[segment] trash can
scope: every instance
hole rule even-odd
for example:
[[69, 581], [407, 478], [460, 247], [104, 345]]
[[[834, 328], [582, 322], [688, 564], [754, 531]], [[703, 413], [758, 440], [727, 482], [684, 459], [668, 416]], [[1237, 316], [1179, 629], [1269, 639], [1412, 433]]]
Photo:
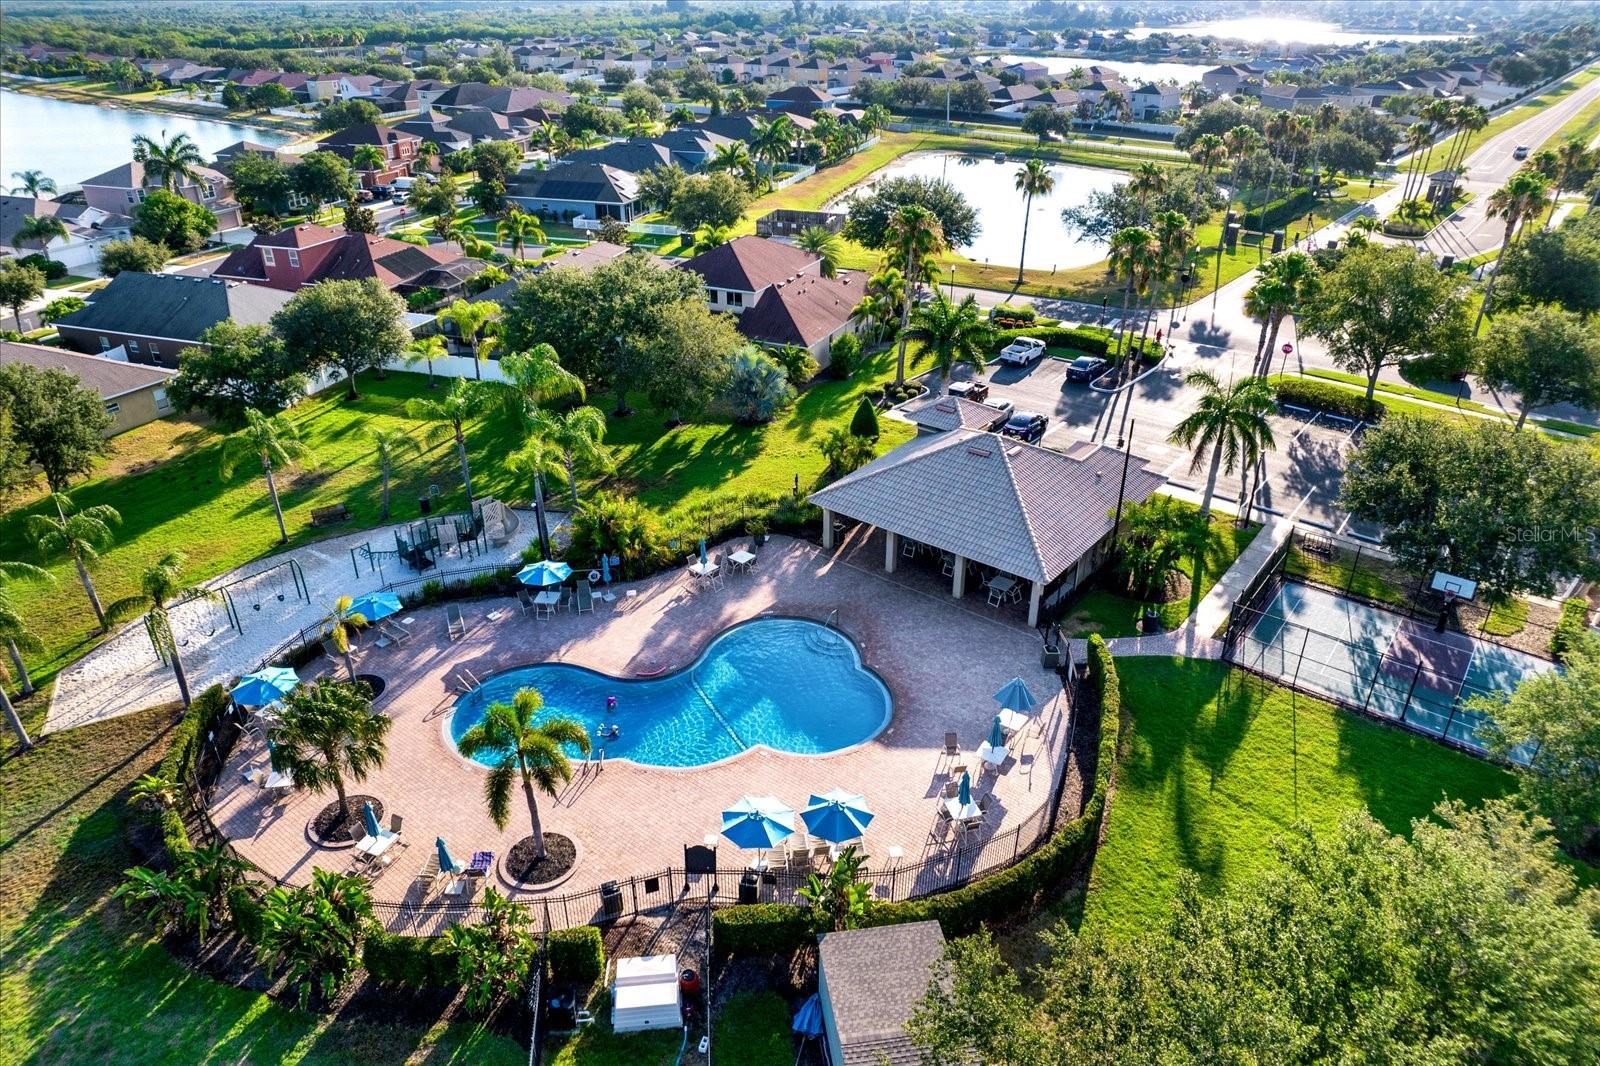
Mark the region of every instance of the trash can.
[[419, 506], [420, 514], [425, 515], [430, 515], [432, 510], [432, 499], [428, 496], [424, 495], [419, 498]]
[[615, 919], [622, 914], [623, 906], [622, 895], [620, 887], [616, 881], [606, 881], [600, 887], [602, 916], [606, 919]]
[[1041, 666], [1047, 669], [1058, 669], [1062, 662], [1060, 647], [1053, 644], [1044, 644], [1041, 650]]
[[742, 876], [739, 883], [738, 900], [740, 904], [753, 904], [759, 901], [759, 882], [758, 875], [753, 871], [747, 871]]

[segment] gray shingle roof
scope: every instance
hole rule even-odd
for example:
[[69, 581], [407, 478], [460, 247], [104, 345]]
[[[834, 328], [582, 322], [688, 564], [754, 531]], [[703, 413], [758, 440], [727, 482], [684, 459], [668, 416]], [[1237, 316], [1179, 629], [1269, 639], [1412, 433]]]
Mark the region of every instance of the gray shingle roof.
[[[1048, 582], [1067, 570], [1111, 530], [1123, 458], [1112, 448], [1077, 449], [1068, 455], [986, 433], [961, 429], [913, 440], [808, 497], [813, 504], [1028, 580]], [[1134, 455], [1129, 464], [1125, 503], [1146, 501], [1166, 480], [1144, 469], [1146, 460]]]
[[85, 387], [95, 390], [103, 400], [110, 400], [155, 385], [163, 384], [175, 375], [176, 371], [39, 345], [0, 340], [0, 364], [19, 363], [45, 369], [61, 369], [73, 374]]
[[926, 992], [946, 943], [937, 922], [925, 921], [825, 934], [819, 944], [820, 969], [826, 983], [831, 1014], [845, 1062], [836, 1066], [876, 1066], [885, 1061], [897, 1066], [922, 1062], [903, 1027]]
[[229, 319], [240, 324], [266, 324], [292, 294], [263, 286], [181, 275], [122, 272], [96, 294], [91, 304], [58, 320], [59, 325], [99, 331], [194, 341], [211, 325]]
[[905, 412], [909, 418], [919, 426], [942, 432], [954, 429], [966, 429], [985, 430], [994, 425], [1002, 413], [998, 408], [955, 396], [941, 396], [930, 400], [919, 407]]

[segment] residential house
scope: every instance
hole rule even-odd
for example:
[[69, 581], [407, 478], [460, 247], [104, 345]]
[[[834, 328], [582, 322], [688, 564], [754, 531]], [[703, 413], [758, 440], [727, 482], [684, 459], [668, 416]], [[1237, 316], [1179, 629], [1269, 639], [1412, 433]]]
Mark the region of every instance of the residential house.
[[[131, 216], [136, 208], [150, 193], [162, 188], [162, 184], [147, 174], [144, 162], [133, 161], [81, 181], [86, 204], [110, 214]], [[176, 190], [179, 195], [210, 210], [217, 218], [216, 237], [242, 226], [242, 209], [232, 195], [231, 183], [224, 173], [207, 167], [195, 167], [194, 179], [180, 179]]]
[[1320, 87], [1325, 100], [1344, 110], [1373, 107], [1376, 102], [1376, 97], [1359, 86], [1348, 86], [1329, 83]]
[[1160, 85], [1153, 83], [1147, 83], [1131, 91], [1128, 98], [1132, 113], [1136, 120], [1156, 121], [1179, 110], [1181, 106], [1181, 89], [1176, 85]]
[[129, 361], [176, 368], [180, 350], [201, 343], [202, 333], [219, 322], [265, 325], [290, 297], [288, 293], [267, 287], [220, 279], [172, 274], [148, 274], [124, 271], [95, 293], [89, 305], [57, 320], [55, 325], [65, 344], [75, 350], [99, 354], [121, 348]]
[[104, 356], [84, 354], [61, 348], [0, 340], [0, 365], [17, 364], [64, 371], [76, 377], [83, 386], [97, 392], [112, 420], [103, 436], [110, 437], [172, 413], [174, 409], [166, 391], [175, 370], [132, 363]]
[[768, 95], [766, 99], [766, 105], [769, 110], [791, 112], [807, 116], [817, 109], [832, 106], [833, 98], [826, 92], [812, 85], [794, 85]]
[[1302, 113], [1310, 113], [1316, 111], [1322, 104], [1329, 102], [1320, 87], [1312, 86], [1299, 86], [1285, 83], [1263, 85], [1260, 98], [1262, 107], [1277, 110], [1287, 110]]
[[236, 159], [246, 157], [254, 157], [270, 160], [278, 159], [280, 154], [276, 147], [246, 140], [241, 140], [219, 149], [213, 157], [216, 164], [223, 168]]
[[1247, 81], [1259, 78], [1259, 72], [1253, 67], [1242, 64], [1227, 64], [1204, 72], [1201, 76], [1201, 83], [1209, 92], [1219, 95], [1236, 93]]
[[808, 349], [824, 368], [833, 341], [860, 328], [853, 310], [863, 297], [864, 276], [846, 273], [832, 279], [821, 277], [820, 258], [791, 244], [745, 235], [686, 261], [680, 266], [701, 275], [710, 308], [739, 316], [740, 332], [758, 343], [777, 346], [794, 345]]
[[1070, 111], [1077, 107], [1081, 98], [1077, 91], [1067, 88], [1055, 88], [1021, 100], [1015, 106], [1014, 110], [1023, 112], [1042, 107], [1058, 108]]
[[395, 178], [412, 175], [422, 141], [420, 137], [403, 131], [396, 127], [372, 123], [354, 125], [326, 136], [318, 142], [321, 149], [332, 151], [354, 164], [356, 149], [361, 146], [375, 146], [383, 152], [384, 164], [379, 169], [358, 169], [362, 185], [367, 188], [392, 183]]
[[0, 197], [0, 254], [20, 257], [41, 251], [36, 240], [22, 244], [17, 234], [28, 217], [56, 217], [67, 229], [67, 239], [53, 239], [46, 249], [50, 258], [66, 264], [69, 269], [92, 268], [98, 263], [101, 246], [108, 240], [126, 238], [129, 234], [127, 216], [82, 204], [63, 203], [52, 199], [5, 195]]
[[714, 310], [740, 314], [755, 306], [758, 296], [773, 284], [805, 274], [820, 275], [820, 257], [795, 246], [755, 236], [742, 236], [681, 263], [681, 267], [699, 274], [706, 287], [709, 306]]
[[452, 127], [449, 119], [440, 114], [433, 117], [416, 117], [403, 120], [395, 124], [396, 129], [419, 137], [425, 143], [431, 143], [439, 148], [441, 155], [446, 156], [469, 149], [473, 146], [473, 138], [470, 133]]
[[290, 292], [323, 281], [375, 278], [387, 288], [403, 296], [428, 287], [449, 295], [463, 291], [466, 280], [487, 264], [466, 257], [444, 245], [424, 247], [376, 235], [355, 233], [306, 223], [268, 235], [258, 235], [249, 245], [235, 250], [213, 273], [213, 278], [242, 281]]
[[917, 1066], [924, 1061], [905, 1029], [915, 1009], [922, 1003], [944, 952], [945, 940], [937, 921], [922, 921], [823, 934], [818, 946], [818, 990], [829, 1062], [834, 1066]]
[[627, 223], [647, 209], [640, 203], [637, 179], [633, 172], [602, 163], [586, 162], [578, 163], [564, 162], [560, 165], [541, 171], [525, 171], [514, 181], [508, 184], [507, 199], [526, 210], [547, 218], [555, 218], [567, 221], [577, 217], [594, 218], [616, 218]]

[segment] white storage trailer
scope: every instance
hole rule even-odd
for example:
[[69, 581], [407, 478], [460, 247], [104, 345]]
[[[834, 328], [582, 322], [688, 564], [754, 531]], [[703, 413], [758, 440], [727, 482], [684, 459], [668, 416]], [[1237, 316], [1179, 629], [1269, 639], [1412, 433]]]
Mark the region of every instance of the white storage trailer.
[[683, 1025], [679, 994], [677, 958], [675, 954], [616, 959], [615, 979], [612, 990], [612, 1027], [617, 1032], [678, 1028]]

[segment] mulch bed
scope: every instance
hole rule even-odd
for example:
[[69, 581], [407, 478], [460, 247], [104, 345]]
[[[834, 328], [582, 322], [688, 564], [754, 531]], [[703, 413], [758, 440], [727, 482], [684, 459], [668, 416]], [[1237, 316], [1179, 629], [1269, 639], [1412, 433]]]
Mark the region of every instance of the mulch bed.
[[376, 700], [384, 691], [387, 685], [383, 677], [373, 674], [363, 673], [357, 675], [357, 681], [366, 684], [371, 691], [371, 699]]
[[570, 838], [557, 833], [545, 833], [546, 857], [540, 861], [535, 859], [535, 842], [532, 836], [522, 838], [511, 849], [505, 861], [505, 870], [508, 876], [526, 885], [544, 884], [557, 880], [571, 870], [576, 860], [576, 846]]
[[337, 798], [325, 806], [312, 821], [312, 834], [320, 843], [337, 844], [352, 842], [360, 837], [351, 835], [352, 829], [359, 834], [362, 828], [362, 809], [364, 804], [370, 802], [377, 818], [381, 823], [385, 810], [382, 801], [370, 795], [352, 795], [347, 798], [345, 816], [341, 818]]

